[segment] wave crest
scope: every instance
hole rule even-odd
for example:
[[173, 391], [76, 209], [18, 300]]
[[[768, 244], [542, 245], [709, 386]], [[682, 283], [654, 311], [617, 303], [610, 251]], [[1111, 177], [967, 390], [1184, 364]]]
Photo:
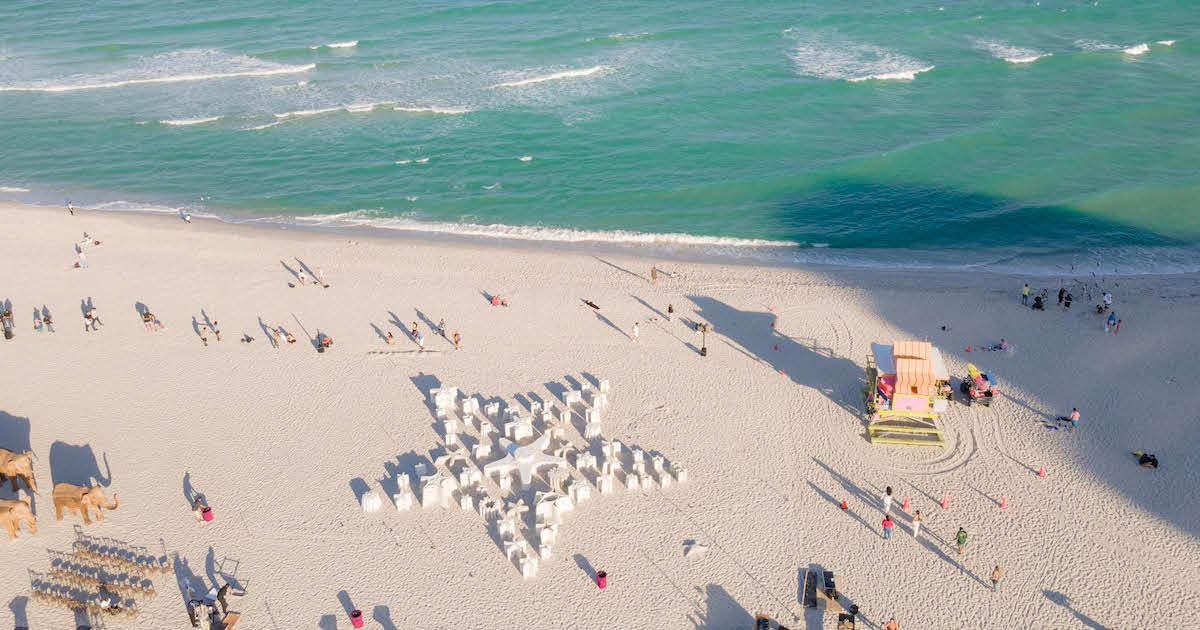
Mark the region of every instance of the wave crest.
[[296, 65], [286, 65], [241, 55], [231, 55], [214, 50], [192, 50], [166, 53], [143, 59], [137, 68], [101, 75], [83, 75], [19, 84], [0, 85], [0, 91], [66, 92], [82, 90], [112, 88], [134, 85], [184, 82], [256, 76], [268, 76], [306, 72], [314, 69], [316, 64]]
[[173, 126], [186, 126], [217, 121], [222, 117], [219, 116], [212, 117], [191, 119], [172, 119], [160, 120], [159, 123], [161, 124]]
[[1142, 43], [1137, 45], [1123, 49], [1122, 52], [1129, 55], [1140, 55], [1145, 53], [1149, 51], [1149, 47], [1146, 43]]
[[1006, 44], [992, 40], [979, 41], [979, 45], [986, 50], [995, 58], [1014, 64], [1026, 64], [1031, 63], [1041, 58], [1051, 56], [1051, 53], [1046, 53], [1033, 49], [1020, 47]]
[[514, 81], [501, 83], [490, 86], [492, 88], [500, 88], [517, 87], [550, 81], [587, 77], [601, 73], [608, 69], [605, 65], [597, 65], [589, 68], [562, 71], [546, 75], [542, 75]]
[[319, 45], [310, 46], [310, 49], [315, 50], [322, 48], [338, 49], [341, 48], [349, 48], [356, 47], [360, 40], [351, 40], [353, 41], [336, 42]]

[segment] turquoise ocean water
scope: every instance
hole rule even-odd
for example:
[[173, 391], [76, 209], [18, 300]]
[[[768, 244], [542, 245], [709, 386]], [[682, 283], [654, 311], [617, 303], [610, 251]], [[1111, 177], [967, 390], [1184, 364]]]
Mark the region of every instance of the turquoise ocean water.
[[433, 2], [9, 2], [0, 6], [0, 198], [118, 210], [187, 211], [234, 220], [501, 237], [763, 261], [921, 267], [979, 267], [1006, 271], [1130, 273], [1200, 270], [1200, 3], [1188, 2], [917, 2], [793, 3], [769, 1]]

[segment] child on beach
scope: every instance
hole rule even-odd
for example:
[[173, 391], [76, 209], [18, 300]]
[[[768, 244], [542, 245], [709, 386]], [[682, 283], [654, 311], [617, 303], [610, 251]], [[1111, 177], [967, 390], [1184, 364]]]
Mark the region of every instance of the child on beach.
[[1028, 306], [1028, 299], [1030, 294], [1030, 290], [1029, 285], [1025, 283], [1021, 291], [1022, 304]]
[[460, 345], [460, 334], [456, 331], [453, 335], [453, 341], [455, 349], [458, 350]]
[[967, 533], [964, 528], [960, 527], [956, 535], [956, 539], [958, 551], [959, 554], [963, 554], [964, 550], [967, 540]]
[[1110, 312], [1105, 325], [1105, 331], [1106, 333], [1115, 331], [1117, 319], [1115, 313], [1115, 312]]
[[394, 341], [393, 333], [389, 331], [386, 335], [385, 341], [388, 345], [392, 345]]
[[886, 540], [890, 540], [894, 523], [890, 518], [890, 516], [885, 515], [882, 523], [884, 539]]

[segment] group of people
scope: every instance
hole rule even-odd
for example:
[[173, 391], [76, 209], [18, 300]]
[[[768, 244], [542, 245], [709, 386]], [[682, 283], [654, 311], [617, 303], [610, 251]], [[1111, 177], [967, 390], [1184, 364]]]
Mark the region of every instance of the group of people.
[[[453, 343], [455, 350], [460, 349], [461, 337], [459, 332], [455, 331], [452, 336], [447, 337], [445, 319], [439, 319], [435, 332], [443, 338]], [[418, 346], [420, 352], [425, 352], [425, 336], [419, 327], [418, 322], [414, 321], [411, 326], [410, 337]], [[394, 335], [389, 331], [385, 337], [385, 342], [391, 346], [394, 342]]]
[[[1110, 291], [1103, 294], [1101, 303], [1096, 305], [1096, 313], [1101, 315], [1106, 312], [1110, 314], [1106, 321], [1105, 332], [1119, 332], [1121, 321], [1112, 310], [1113, 297]], [[1032, 305], [1028, 302], [1032, 291], [1026, 282], [1021, 290], [1022, 304], [1028, 306], [1034, 310], [1044, 310], [1049, 298], [1049, 293], [1047, 289], [1043, 289], [1040, 293], [1034, 296]], [[1064, 311], [1069, 310], [1074, 299], [1073, 295], [1063, 286], [1057, 293], [1057, 303]]]

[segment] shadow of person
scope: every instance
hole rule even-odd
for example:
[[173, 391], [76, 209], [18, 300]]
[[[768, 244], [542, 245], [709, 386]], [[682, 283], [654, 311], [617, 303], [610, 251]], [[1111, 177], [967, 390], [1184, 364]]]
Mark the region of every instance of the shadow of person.
[[793, 382], [819, 391], [832, 401], [856, 416], [863, 416], [860, 390], [864, 373], [863, 368], [850, 359], [837, 356], [829, 349], [802, 343], [791, 337], [779, 333], [772, 325], [777, 315], [770, 312], [741, 310], [711, 297], [692, 295], [687, 297], [697, 308], [696, 315], [712, 324], [715, 329], [709, 333], [715, 340], [724, 335], [727, 344], [777, 374], [782, 370]]
[[705, 610], [697, 612], [695, 616], [690, 618], [697, 630], [726, 630], [732, 628], [751, 628], [754, 621], [750, 613], [734, 600], [722, 586], [710, 583], [704, 590], [697, 586], [695, 590], [705, 597]]
[[10, 601], [9, 606], [14, 618], [14, 627], [19, 629], [28, 627], [28, 618], [26, 610], [29, 598], [25, 596], [17, 596]]
[[1111, 628], [1100, 623], [1075, 609], [1072, 605], [1071, 598], [1065, 594], [1060, 592], [1044, 589], [1043, 592], [1044, 596], [1052, 602], [1064, 608], [1069, 612], [1076, 617], [1083, 626], [1095, 630], [1111, 630]]

